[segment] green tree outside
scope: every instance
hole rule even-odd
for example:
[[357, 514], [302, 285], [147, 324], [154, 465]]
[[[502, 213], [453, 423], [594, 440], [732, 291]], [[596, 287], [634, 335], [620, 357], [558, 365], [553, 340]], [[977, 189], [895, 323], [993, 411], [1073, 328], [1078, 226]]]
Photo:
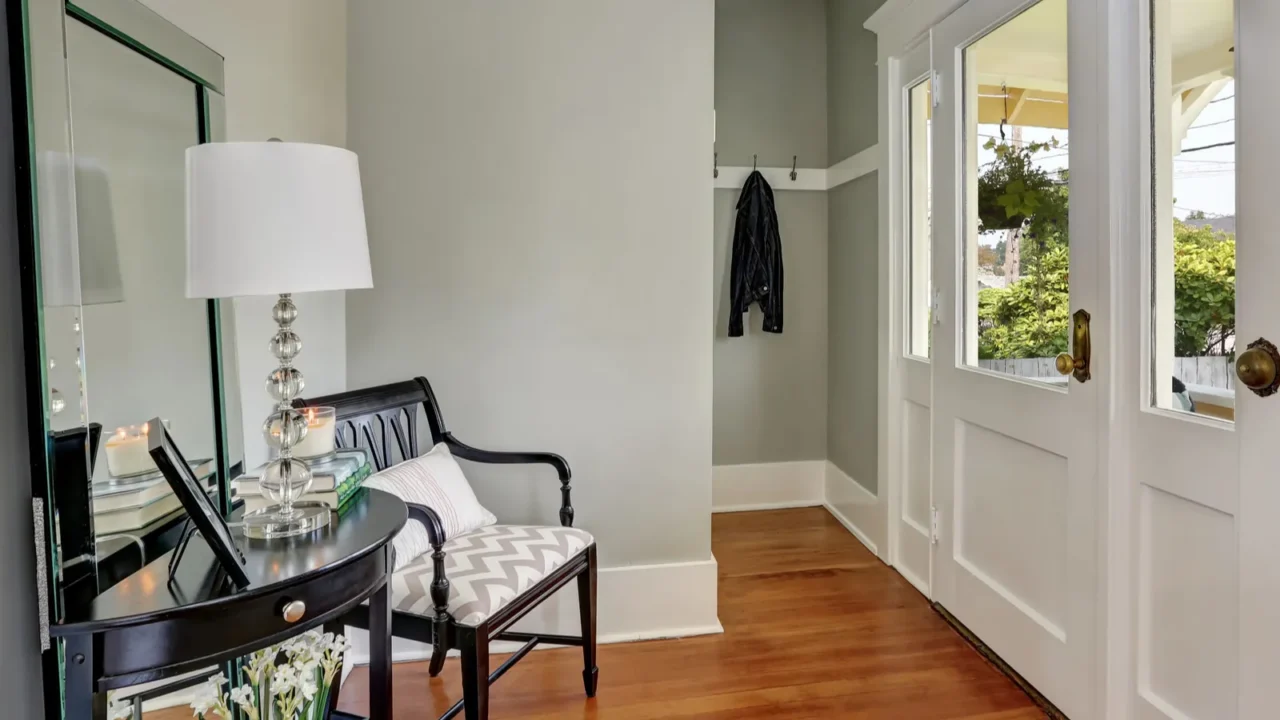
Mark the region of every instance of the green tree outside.
[[[1004, 145], [995, 163], [982, 174], [991, 178], [979, 188], [997, 195], [986, 202], [1008, 216], [1025, 215], [1021, 248], [1022, 278], [1006, 287], [980, 290], [978, 299], [979, 358], [986, 359], [1047, 358], [1068, 350], [1069, 288], [1068, 184], [1065, 170], [1056, 177], [1035, 168], [1030, 161], [1033, 155], [1055, 146], [1056, 142], [1016, 148]], [[1178, 357], [1231, 354], [1235, 329], [1235, 235], [1187, 224], [1174, 218], [1175, 352]], [[1014, 163], [1019, 177], [1010, 192], [1003, 192], [993, 180], [1014, 174], [1002, 165]]]

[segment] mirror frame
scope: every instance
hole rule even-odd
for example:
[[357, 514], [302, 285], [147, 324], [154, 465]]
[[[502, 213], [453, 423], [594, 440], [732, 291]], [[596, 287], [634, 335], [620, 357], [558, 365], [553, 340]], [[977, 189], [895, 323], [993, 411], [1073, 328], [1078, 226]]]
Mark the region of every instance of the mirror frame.
[[[40, 248], [41, 217], [76, 217], [74, 183], [41, 182], [37, 160], [44, 152], [73, 157], [65, 24], [69, 18], [79, 21], [194, 83], [193, 108], [197, 115], [200, 143], [225, 141], [224, 58], [136, 0], [6, 0], [12, 85], [21, 297], [34, 537], [36, 556], [43, 691], [46, 717], [63, 717], [61, 643], [50, 642], [49, 627], [62, 616], [60, 569], [48, 407], [49, 387], [45, 346]], [[233, 463], [229, 453], [226, 392], [228, 373], [223, 363], [222, 306], [219, 300], [206, 301], [211, 362], [219, 511], [226, 517], [232, 509], [230, 480], [243, 470], [243, 457]]]

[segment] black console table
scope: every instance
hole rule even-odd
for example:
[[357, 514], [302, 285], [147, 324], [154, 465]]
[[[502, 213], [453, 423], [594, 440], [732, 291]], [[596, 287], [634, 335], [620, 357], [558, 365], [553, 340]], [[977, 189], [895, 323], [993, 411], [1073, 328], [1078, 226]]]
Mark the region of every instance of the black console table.
[[198, 536], [189, 544], [173, 583], [169, 583], [167, 554], [80, 606], [67, 608], [66, 621], [51, 627], [51, 635], [66, 639], [66, 717], [78, 720], [105, 720], [108, 690], [164, 679], [236, 658], [322, 625], [339, 630], [341, 616], [368, 599], [370, 609], [370, 720], [390, 720], [392, 706], [390, 601], [391, 539], [407, 521], [407, 508], [397, 497], [367, 488], [349, 504], [330, 526], [312, 535], [273, 541], [250, 540], [236, 534], [252, 585], [238, 592], [222, 581], [212, 552]]

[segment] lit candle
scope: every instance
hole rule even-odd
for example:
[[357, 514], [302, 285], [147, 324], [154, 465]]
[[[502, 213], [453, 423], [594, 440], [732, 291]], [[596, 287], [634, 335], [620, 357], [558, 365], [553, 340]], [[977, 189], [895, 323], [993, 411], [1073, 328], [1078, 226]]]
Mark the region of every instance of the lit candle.
[[308, 430], [303, 440], [293, 447], [293, 456], [300, 458], [315, 458], [329, 455], [335, 451], [335, 409], [331, 407], [307, 407], [304, 412], [307, 422]]
[[148, 434], [148, 425], [144, 424], [140, 426], [119, 427], [106, 444], [106, 456], [109, 473], [115, 477], [131, 476], [158, 470], [149, 453]]

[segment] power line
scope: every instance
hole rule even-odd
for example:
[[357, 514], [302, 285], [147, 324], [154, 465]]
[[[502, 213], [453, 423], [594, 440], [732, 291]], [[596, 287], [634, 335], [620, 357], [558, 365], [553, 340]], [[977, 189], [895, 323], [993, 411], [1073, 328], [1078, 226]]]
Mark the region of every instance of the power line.
[[1213, 104], [1223, 102], [1234, 99], [1235, 95], [1233, 94], [1223, 98], [1218, 98], [1211, 101], [1210, 100], [1210, 104]]
[[1188, 130], [1191, 130], [1216, 126], [1231, 123], [1235, 121], [1235, 118], [1229, 118], [1224, 120], [1215, 122], [1198, 125], [1189, 126]]
[[1185, 149], [1181, 150], [1183, 154], [1223, 147], [1233, 146], [1237, 144], [1234, 140], [1233, 141], [1225, 142]]

